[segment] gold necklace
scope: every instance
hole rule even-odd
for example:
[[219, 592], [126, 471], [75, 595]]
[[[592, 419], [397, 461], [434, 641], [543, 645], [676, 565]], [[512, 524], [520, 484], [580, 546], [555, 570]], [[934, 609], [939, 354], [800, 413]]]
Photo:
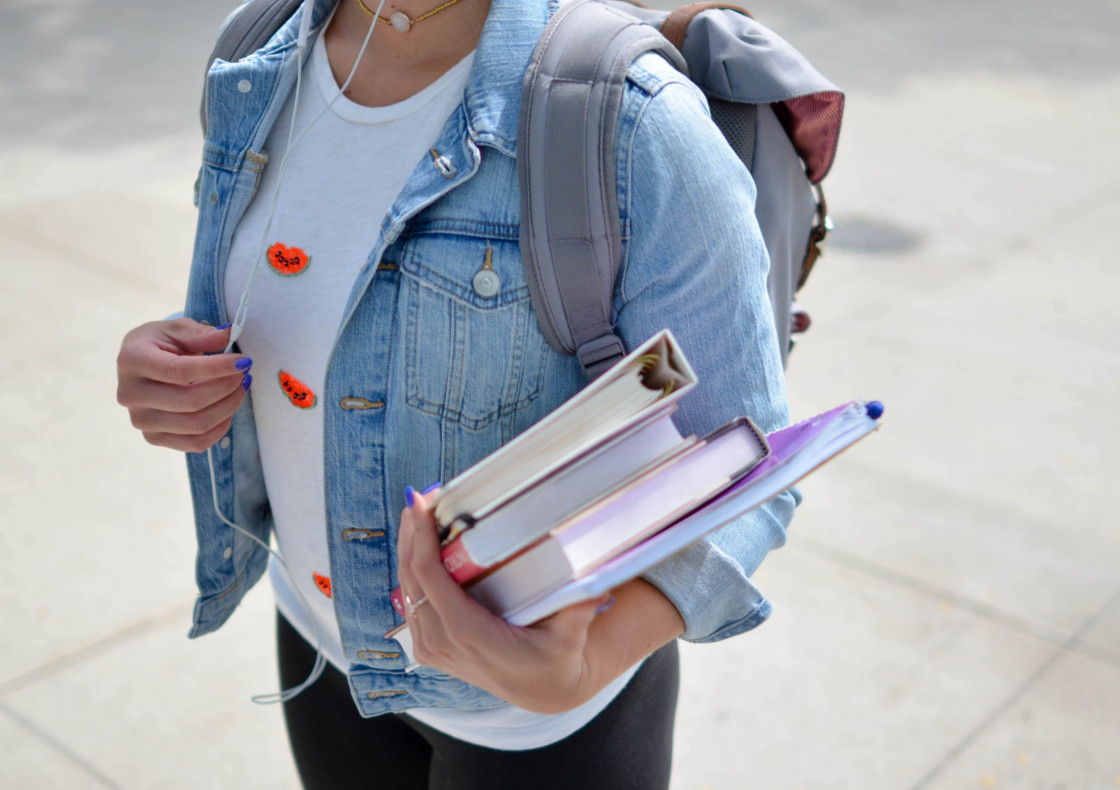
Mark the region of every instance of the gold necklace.
[[375, 14], [362, 0], [355, 0], [365, 13], [371, 17], [375, 17], [377, 21], [387, 25], [391, 25], [394, 29], [400, 32], [408, 32], [414, 24], [421, 22], [454, 5], [461, 0], [451, 0], [413, 19], [403, 12], [395, 12], [388, 18]]

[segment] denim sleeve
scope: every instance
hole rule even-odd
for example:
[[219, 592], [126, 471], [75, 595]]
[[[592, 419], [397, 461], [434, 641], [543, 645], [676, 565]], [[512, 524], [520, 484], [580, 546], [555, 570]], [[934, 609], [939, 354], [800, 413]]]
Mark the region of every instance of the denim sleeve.
[[[750, 175], [709, 120], [706, 102], [693, 85], [651, 75], [644, 85], [640, 68], [637, 80], [629, 88], [620, 123], [618, 174], [625, 249], [615, 297], [616, 325], [630, 349], [667, 325], [676, 336], [699, 377], [698, 388], [681, 400], [676, 422], [684, 434], [703, 435], [737, 417], [747, 415], [767, 433], [789, 423], [784, 377], [766, 284], [768, 257], [754, 213], [755, 185]], [[763, 622], [770, 606], [749, 578], [771, 549], [782, 545], [799, 496], [795, 489], [759, 508], [651, 569], [644, 576], [677, 606], [686, 624], [685, 640], [700, 642], [715, 641], [741, 633]]]

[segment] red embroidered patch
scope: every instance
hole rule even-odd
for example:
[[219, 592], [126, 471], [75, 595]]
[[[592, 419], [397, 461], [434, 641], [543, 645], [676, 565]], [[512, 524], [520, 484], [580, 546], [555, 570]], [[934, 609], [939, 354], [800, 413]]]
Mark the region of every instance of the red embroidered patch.
[[331, 599], [332, 595], [331, 586], [331, 581], [329, 577], [313, 572], [313, 578], [316, 585], [325, 596]]
[[282, 370], [277, 374], [280, 385], [293, 405], [302, 409], [310, 409], [316, 405], [317, 399], [314, 393], [305, 385], [286, 372]]
[[268, 248], [267, 257], [270, 266], [279, 274], [285, 276], [291, 276], [301, 273], [309, 266], [310, 258], [303, 249], [296, 247], [290, 247], [278, 242]]

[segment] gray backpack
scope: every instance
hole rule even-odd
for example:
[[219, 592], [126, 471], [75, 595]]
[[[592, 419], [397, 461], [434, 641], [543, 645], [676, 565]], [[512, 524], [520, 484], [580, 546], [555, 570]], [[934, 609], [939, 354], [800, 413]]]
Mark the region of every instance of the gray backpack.
[[[574, 0], [555, 13], [538, 43], [523, 84], [518, 143], [518, 167], [521, 192], [520, 244], [532, 297], [542, 331], [555, 350], [575, 356], [592, 379], [627, 353], [610, 320], [614, 286], [621, 255], [620, 225], [613, 165], [614, 135], [628, 67], [641, 53], [657, 52], [696, 83], [707, 96], [714, 121], [751, 173], [757, 186], [756, 214], [771, 261], [768, 286], [784, 363], [792, 342], [791, 335], [808, 328], [808, 317], [793, 300], [816, 261], [830, 226], [820, 184], [834, 160], [844, 102], [843, 94], [784, 40], [752, 19], [744, 9], [719, 3], [695, 3], [670, 12], [653, 11], [616, 0]], [[300, 5], [301, 0], [250, 0], [225, 24], [210, 59], [234, 61], [260, 48]]]

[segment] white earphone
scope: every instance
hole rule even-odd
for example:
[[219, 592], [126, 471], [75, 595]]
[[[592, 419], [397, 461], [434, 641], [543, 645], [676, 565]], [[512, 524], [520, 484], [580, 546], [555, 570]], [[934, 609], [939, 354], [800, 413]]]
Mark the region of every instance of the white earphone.
[[305, 51], [310, 32], [315, 0], [304, 0], [302, 7], [303, 15], [297, 39], [297, 49], [299, 53], [301, 67], [303, 62], [303, 55]]
[[[279, 165], [276, 186], [258, 252], [251, 269], [230, 329], [230, 339], [224, 353], [230, 352], [241, 333], [246, 320], [253, 287], [268, 245], [268, 239], [286, 169], [288, 157], [293, 147], [348, 88], [365, 53], [385, 1], [380, 0], [363, 43], [347, 79], [332, 99], [307, 125], [298, 135], [294, 134], [301, 89], [301, 77], [306, 58], [307, 45], [311, 30], [315, 0], [305, 0], [301, 6], [302, 16], [296, 42], [297, 52], [297, 65], [295, 94], [293, 98], [292, 118], [288, 133], [287, 147]], [[253, 701], [262, 704], [271, 704], [290, 700], [314, 683], [323, 673], [327, 662], [322, 649], [322, 638], [311, 610], [282, 557], [266, 543], [236, 524], [222, 513], [219, 502], [212, 448], [207, 449], [214, 509], [221, 521], [263, 547], [276, 558], [306, 611], [315, 633], [316, 661], [308, 678], [296, 687], [278, 692], [252, 696]]]

